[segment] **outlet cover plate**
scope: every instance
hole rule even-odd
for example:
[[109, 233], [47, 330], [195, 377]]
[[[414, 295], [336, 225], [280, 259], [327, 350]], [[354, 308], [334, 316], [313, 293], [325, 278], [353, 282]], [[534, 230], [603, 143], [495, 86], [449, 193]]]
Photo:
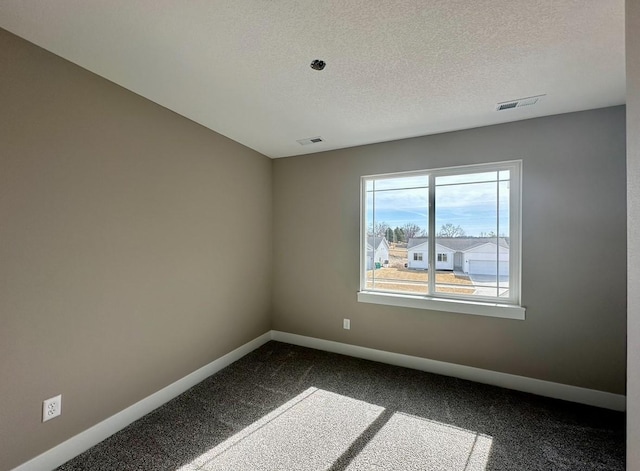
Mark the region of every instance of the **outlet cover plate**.
[[61, 394], [52, 398], [43, 401], [42, 421], [45, 422], [54, 418], [61, 415]]

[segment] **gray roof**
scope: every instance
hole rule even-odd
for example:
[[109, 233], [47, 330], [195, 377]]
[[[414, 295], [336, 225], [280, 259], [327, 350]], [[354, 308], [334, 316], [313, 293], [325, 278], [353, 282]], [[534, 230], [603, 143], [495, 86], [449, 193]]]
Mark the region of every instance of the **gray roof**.
[[384, 239], [385, 241], [387, 240], [383, 237], [375, 236], [377, 237], [372, 236], [368, 236], [367, 239], [367, 245], [370, 247], [374, 247], [374, 242], [376, 242], [375, 248], [377, 249], [377, 248]]
[[[455, 252], [460, 251], [465, 251], [471, 248], [488, 243], [496, 243], [496, 238], [488, 237], [452, 237], [448, 238], [442, 237], [437, 237], [436, 240], [437, 244], [448, 248]], [[428, 242], [428, 237], [418, 237], [416, 238], [410, 238], [408, 242], [408, 249], [422, 244]], [[499, 245], [505, 248], [509, 248], [509, 237], [500, 237], [498, 240]]]
[[422, 244], [428, 241], [428, 237], [418, 237], [416, 238], [410, 238], [408, 241], [407, 248], [410, 249], [415, 246]]

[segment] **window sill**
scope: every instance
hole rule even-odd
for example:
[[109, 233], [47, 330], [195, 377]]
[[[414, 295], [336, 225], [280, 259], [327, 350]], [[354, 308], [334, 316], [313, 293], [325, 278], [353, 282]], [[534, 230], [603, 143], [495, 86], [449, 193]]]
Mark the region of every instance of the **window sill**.
[[397, 294], [367, 291], [361, 291], [356, 294], [358, 302], [431, 310], [502, 318], [520, 320], [525, 320], [525, 308], [521, 306], [487, 302], [467, 301]]

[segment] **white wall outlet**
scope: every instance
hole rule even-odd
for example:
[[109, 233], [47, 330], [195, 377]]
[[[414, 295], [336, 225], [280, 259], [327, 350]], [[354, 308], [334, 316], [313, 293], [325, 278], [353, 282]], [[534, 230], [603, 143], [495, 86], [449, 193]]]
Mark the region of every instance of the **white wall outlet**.
[[348, 330], [350, 330], [350, 319], [345, 319], [347, 318], [343, 319], [343, 329]]
[[61, 395], [43, 401], [43, 416], [42, 421], [45, 422], [58, 416], [61, 415]]

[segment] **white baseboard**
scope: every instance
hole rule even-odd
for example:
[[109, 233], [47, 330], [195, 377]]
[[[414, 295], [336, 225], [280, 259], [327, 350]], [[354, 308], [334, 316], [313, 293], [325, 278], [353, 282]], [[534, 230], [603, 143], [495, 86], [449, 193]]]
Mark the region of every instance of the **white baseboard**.
[[622, 395], [510, 374], [401, 354], [368, 348], [273, 330], [271, 339], [287, 343], [346, 355], [384, 363], [458, 378], [563, 400], [620, 411], [626, 411], [626, 397]]
[[217, 372], [261, 346], [271, 339], [271, 331], [260, 336], [184, 377], [101, 422], [17, 467], [12, 471], [40, 471], [51, 470], [80, 454], [95, 445], [194, 386], [213, 374]]

